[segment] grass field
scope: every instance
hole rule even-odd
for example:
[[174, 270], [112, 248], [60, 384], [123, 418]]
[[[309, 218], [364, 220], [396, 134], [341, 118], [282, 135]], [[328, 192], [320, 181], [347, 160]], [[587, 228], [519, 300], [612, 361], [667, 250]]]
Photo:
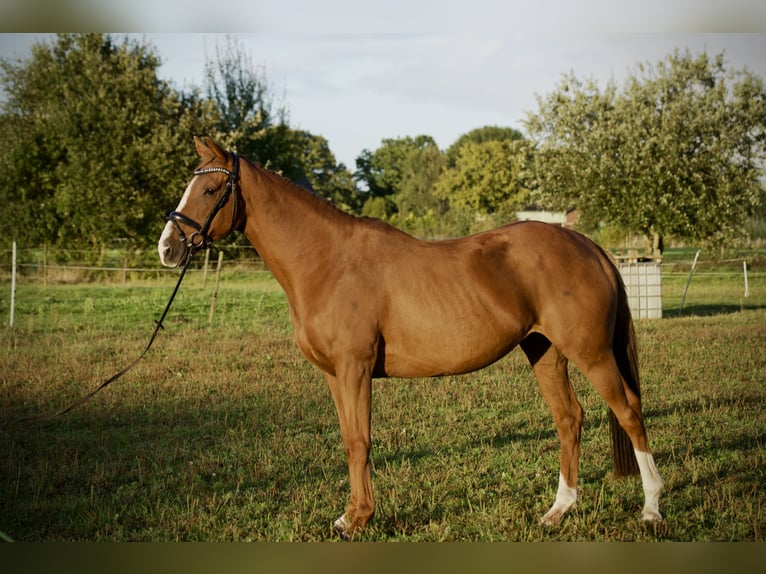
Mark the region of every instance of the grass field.
[[[753, 273], [750, 298], [742, 297], [742, 277], [732, 273], [694, 277], [682, 317], [677, 312], [688, 272], [681, 267], [663, 277], [664, 319], [637, 321], [645, 412], [650, 439], [666, 489], [660, 505], [667, 521], [645, 526], [639, 518], [643, 497], [639, 481], [613, 478], [605, 406], [576, 370], [573, 380], [586, 414], [581, 461], [580, 496], [576, 509], [557, 528], [542, 528], [537, 521], [555, 499], [559, 446], [553, 423], [522, 353], [517, 351], [483, 371], [468, 376], [413, 380], [378, 380], [373, 383], [373, 480], [378, 504], [376, 516], [361, 536], [362, 540], [647, 541], [763, 541], [766, 528], [766, 352], [766, 277]], [[348, 496], [347, 469], [332, 400], [321, 374], [304, 360], [293, 341], [284, 295], [268, 273], [230, 273], [223, 277], [212, 326], [208, 322], [213, 282], [203, 289], [197, 273], [188, 278], [152, 351], [133, 371], [74, 412], [42, 423], [22, 423], [0, 432], [0, 533], [19, 541], [332, 540], [331, 523], [343, 510]], [[15, 328], [0, 327], [0, 423], [64, 406], [134, 359], [142, 350], [173, 286], [173, 277], [115, 285], [19, 285]], [[1, 312], [7, 313], [7, 283], [2, 284]]]

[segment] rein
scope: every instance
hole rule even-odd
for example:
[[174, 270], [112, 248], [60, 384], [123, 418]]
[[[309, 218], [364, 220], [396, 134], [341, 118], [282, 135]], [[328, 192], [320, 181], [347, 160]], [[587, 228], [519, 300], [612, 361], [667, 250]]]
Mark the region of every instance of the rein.
[[191, 253], [190, 251], [176, 285], [164, 310], [159, 320], [155, 321], [156, 325], [148, 343], [140, 355], [131, 363], [104, 381], [99, 386], [89, 393], [78, 399], [62, 410], [48, 414], [34, 415], [7, 422], [2, 428], [3, 432], [9, 426], [24, 422], [42, 422], [65, 414], [88, 401], [94, 396], [113, 382], [119, 379], [136, 366], [151, 348], [160, 330], [164, 328], [163, 323], [167, 315], [191, 262]]
[[[239, 176], [239, 157], [232, 153], [234, 160], [233, 170], [217, 167], [195, 170], [194, 176], [214, 172], [220, 172], [229, 175], [225, 190], [202, 225], [181, 213], [176, 211], [171, 212], [166, 219], [174, 224], [182, 241], [186, 244], [187, 250], [184, 264], [174, 289], [165, 307], [145, 348], [135, 360], [100, 384], [97, 388], [72, 403], [62, 410], [53, 413], [30, 416], [7, 422], [1, 427], [0, 431], [4, 431], [10, 425], [32, 421], [39, 422], [48, 420], [65, 414], [88, 401], [94, 396], [113, 382], [119, 379], [135, 367], [150, 350], [160, 330], [164, 329], [163, 323], [180, 288], [182, 282], [191, 262], [194, 253], [200, 249], [210, 247], [214, 241], [207, 234], [214, 218], [223, 207], [231, 195], [238, 187], [237, 181]], [[190, 226], [196, 230], [188, 239], [179, 226], [178, 221]], [[238, 198], [236, 198], [232, 219], [232, 231], [236, 223]]]

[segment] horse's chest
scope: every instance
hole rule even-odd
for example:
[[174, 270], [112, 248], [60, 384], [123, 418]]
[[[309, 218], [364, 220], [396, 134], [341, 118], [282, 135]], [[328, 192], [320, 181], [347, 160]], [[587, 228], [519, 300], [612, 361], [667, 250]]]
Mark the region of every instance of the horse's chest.
[[335, 375], [338, 362], [355, 360], [366, 362], [375, 360], [379, 338], [378, 323], [372, 315], [354, 307], [348, 300], [342, 304], [334, 306], [328, 301], [326, 305], [313, 309], [291, 309], [290, 315], [295, 334], [296, 342], [306, 358], [313, 364], [325, 372]]

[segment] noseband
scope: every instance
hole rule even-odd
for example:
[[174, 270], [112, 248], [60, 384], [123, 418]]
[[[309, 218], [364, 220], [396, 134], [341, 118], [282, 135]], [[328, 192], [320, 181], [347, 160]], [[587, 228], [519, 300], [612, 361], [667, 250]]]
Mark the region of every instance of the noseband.
[[[239, 188], [239, 156], [232, 152], [233, 162], [233, 167], [231, 171], [222, 167], [213, 167], [194, 170], [194, 176], [212, 173], [225, 173], [228, 177], [225, 189], [204, 222], [200, 224], [179, 211], [172, 211], [167, 215], [166, 220], [171, 222], [176, 229], [181, 240], [186, 245], [190, 255], [203, 248], [209, 248], [214, 241], [208, 234], [209, 228], [217, 214], [224, 206], [231, 195], [235, 193], [231, 227], [229, 233], [234, 230], [237, 224], [239, 197], [235, 196]], [[180, 222], [196, 230], [187, 238], [179, 224]]]

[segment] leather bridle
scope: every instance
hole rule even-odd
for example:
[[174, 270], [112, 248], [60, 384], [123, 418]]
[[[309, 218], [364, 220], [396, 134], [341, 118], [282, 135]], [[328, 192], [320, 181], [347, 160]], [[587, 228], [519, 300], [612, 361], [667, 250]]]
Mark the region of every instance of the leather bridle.
[[[210, 248], [214, 240], [207, 234], [212, 223], [218, 213], [225, 205], [231, 196], [234, 195], [234, 201], [231, 226], [226, 235], [238, 227], [238, 209], [240, 200], [239, 193], [239, 156], [232, 152], [233, 164], [232, 170], [222, 167], [214, 167], [198, 169], [193, 172], [195, 176], [211, 173], [223, 173], [229, 176], [224, 191], [203, 223], [201, 224], [179, 211], [172, 211], [167, 215], [166, 220], [171, 222], [176, 229], [181, 240], [185, 245], [190, 256], [198, 250]], [[188, 226], [195, 230], [188, 238], [184, 232], [180, 224]]]

